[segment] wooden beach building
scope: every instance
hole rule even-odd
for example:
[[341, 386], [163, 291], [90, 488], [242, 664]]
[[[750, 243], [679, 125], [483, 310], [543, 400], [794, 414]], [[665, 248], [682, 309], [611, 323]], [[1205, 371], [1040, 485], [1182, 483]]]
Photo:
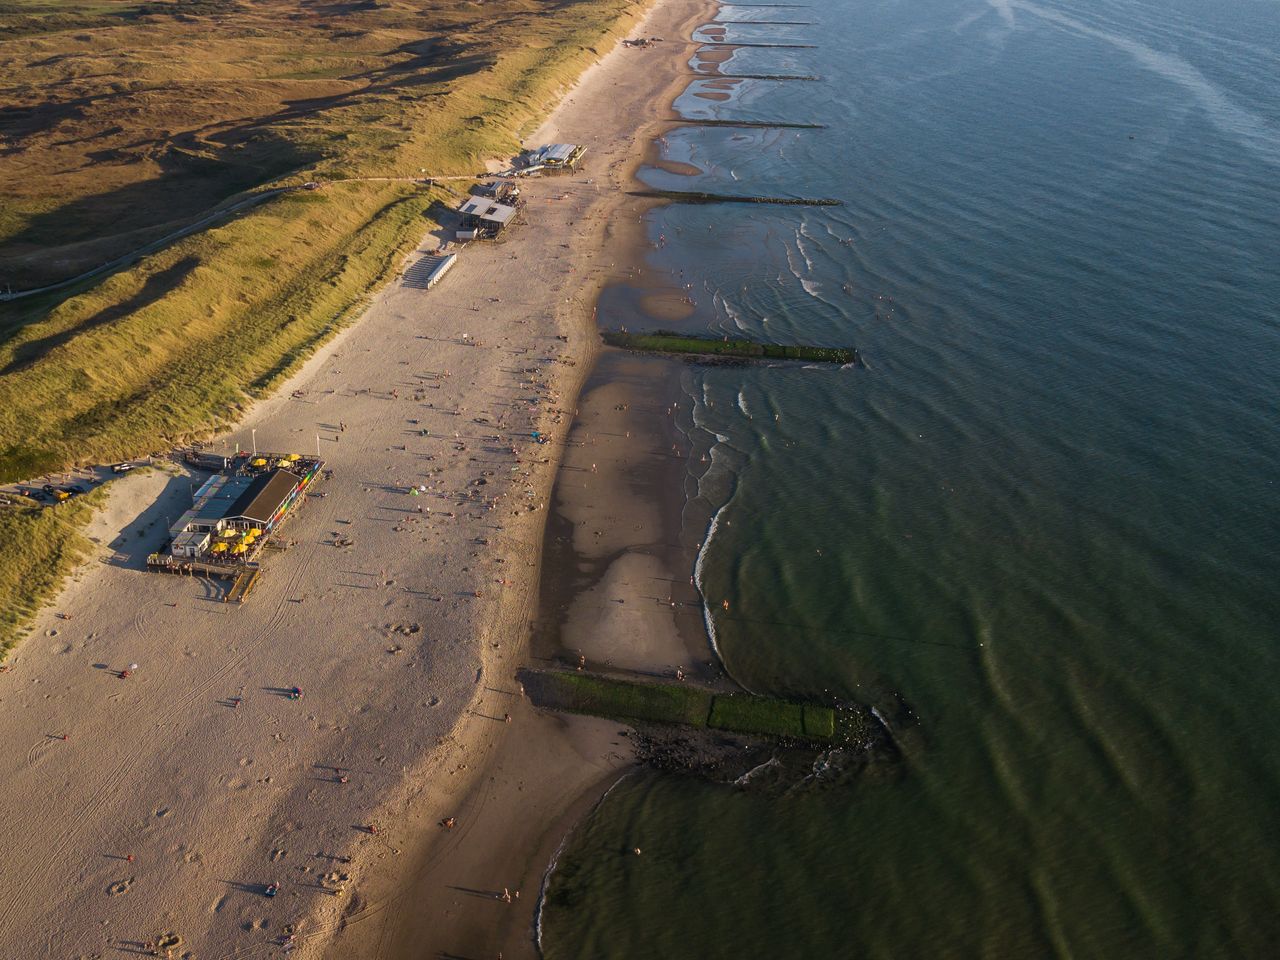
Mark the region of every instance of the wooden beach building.
[[525, 162], [526, 172], [542, 171], [551, 172], [575, 170], [586, 151], [585, 145], [562, 143], [556, 143], [542, 146], [527, 153]]
[[469, 196], [459, 209], [462, 220], [461, 227], [456, 233], [457, 240], [470, 240], [497, 237], [515, 218], [518, 211], [517, 206], [501, 202], [495, 199], [481, 196]]
[[169, 552], [174, 557], [193, 559], [213, 553], [219, 539], [232, 535], [247, 535], [246, 548], [270, 534], [284, 519], [313, 481], [322, 465], [317, 459], [290, 463], [291, 469], [281, 465], [254, 473], [229, 473], [213, 475], [195, 493], [192, 506], [170, 529], [171, 541]]

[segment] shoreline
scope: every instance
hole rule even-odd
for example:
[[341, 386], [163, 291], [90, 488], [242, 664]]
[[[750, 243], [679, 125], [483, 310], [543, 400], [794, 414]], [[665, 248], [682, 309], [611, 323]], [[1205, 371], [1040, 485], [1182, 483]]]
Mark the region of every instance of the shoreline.
[[[631, 238], [623, 211], [647, 207], [617, 188], [638, 164], [636, 116], [680, 78], [676, 62], [643, 74], [655, 83], [635, 90], [636, 56], [653, 67], [655, 50], [625, 50], [588, 69], [543, 128], [590, 145], [588, 173], [526, 182], [531, 222], [504, 242], [471, 247], [443, 284], [428, 294], [393, 279], [362, 314], [304, 362], [273, 396], [253, 405], [225, 443], [280, 451], [320, 444], [335, 476], [284, 528], [292, 545], [265, 565], [265, 576], [244, 608], [228, 608], [206, 580], [147, 576], [141, 566], [190, 498], [189, 473], [172, 466], [117, 481], [88, 531], [96, 550], [37, 617], [0, 683], [10, 734], [0, 758], [14, 774], [0, 809], [0, 837], [23, 884], [0, 908], [0, 952], [23, 956], [37, 940], [58, 956], [137, 950], [169, 931], [198, 956], [276, 954], [291, 936], [295, 956], [396, 956], [398, 931], [389, 927], [427, 866], [469, 909], [456, 913], [441, 899], [431, 935], [453, 940], [493, 935], [493, 903], [506, 908], [511, 942], [532, 950], [530, 927], [488, 893], [544, 872], [545, 821], [574, 814], [588, 784], [608, 781], [629, 759], [610, 722], [536, 716], [511, 684], [536, 599], [545, 507], [555, 478], [555, 452], [528, 439], [531, 428], [562, 437], [599, 344], [588, 303], [614, 273], [601, 253]], [[521, 797], [531, 844], [515, 878], [506, 844], [481, 851], [470, 810], [514, 822], [486, 792], [485, 774], [509, 758], [527, 763], [540, 784], [563, 788], [536, 802]], [[703, 7], [692, 0], [661, 0], [645, 22], [665, 32]], [[428, 484], [429, 516], [404, 496], [410, 484]], [[521, 729], [554, 749], [537, 754], [509, 732]], [[306, 699], [292, 703], [276, 690], [304, 688]], [[443, 815], [459, 817], [454, 832], [436, 826]], [[486, 463], [492, 486], [473, 486]], [[520, 913], [537, 900], [532, 881]], [[112, 672], [136, 662], [126, 682]]]
[[[243, 608], [223, 604], [209, 581], [146, 575], [142, 565], [190, 501], [190, 472], [172, 464], [117, 480], [86, 532], [96, 547], [37, 618], [0, 679], [0, 704], [10, 722], [0, 759], [14, 773], [0, 808], [0, 838], [23, 885], [0, 908], [0, 954], [24, 955], [37, 941], [66, 956], [142, 950], [168, 932], [198, 956], [267, 955], [381, 957], [502, 950], [509, 957], [536, 954], [531, 921], [548, 863], [570, 828], [630, 763], [630, 745], [610, 720], [539, 715], [514, 686], [539, 600], [545, 516], [580, 393], [601, 349], [591, 306], [605, 286], [640, 274], [625, 269], [648, 201], [625, 191], [670, 101], [687, 80], [683, 57], [618, 44], [571, 87], [534, 138], [588, 144], [586, 172], [523, 182], [530, 221], [502, 242], [471, 246], [444, 283], [429, 293], [407, 286], [398, 272], [363, 311], [212, 445], [285, 451], [319, 445], [335, 476], [283, 528], [290, 547], [268, 559], [261, 583]], [[634, 29], [670, 36], [707, 17], [702, 0], [658, 0]], [[419, 241], [417, 254], [435, 248], [438, 229]], [[532, 443], [531, 430], [554, 436], [552, 446]], [[291, 686], [307, 691], [301, 702], [280, 697]], [[407, 499], [409, 486], [429, 486], [422, 498]], [[501, 901], [502, 887], [526, 894]]]
[[[397, 904], [407, 916], [356, 914], [330, 942], [328, 953], [358, 958], [488, 954], [495, 950], [505, 957], [539, 956], [535, 921], [552, 860], [578, 822], [634, 767], [628, 742], [617, 737], [619, 723], [596, 718], [543, 715], [520, 697], [507, 710], [514, 722], [466, 747], [470, 780], [411, 813], [413, 825], [399, 832], [412, 868], [383, 871], [367, 885], [370, 903]], [[627, 82], [629, 105], [645, 119], [626, 128], [621, 155], [608, 157], [608, 193], [598, 197], [584, 216], [603, 220], [599, 252], [612, 259], [583, 296], [596, 302], [604, 288], [635, 278], [618, 273], [645, 244], [638, 227], [655, 200], [630, 196], [627, 191], [663, 123], [671, 101], [689, 83], [682, 56], [649, 68], [653, 81], [635, 90], [635, 66], [622, 57], [652, 55], [656, 49], [629, 50], [621, 43], [585, 72], [530, 141], [582, 140], [564, 127], [600, 128], [597, 118], [616, 108], [604, 88]], [[571, 430], [546, 489], [547, 498], [587, 442], [576, 439], [582, 424], [582, 398], [598, 373], [602, 352], [594, 312], [582, 311], [569, 319], [588, 347], [574, 357], [580, 366], [564, 398], [576, 398]], [[685, 34], [709, 16], [704, 0], [658, 0], [635, 29], [660, 35]], [[532, 646], [501, 650], [484, 668], [509, 679], [529, 655], [541, 659], [537, 627]], [[522, 602], [519, 622], [533, 626], [541, 601]], [[601, 178], [599, 149], [581, 173], [591, 182]], [[539, 548], [535, 587], [555, 578], [541, 576], [545, 549]], [[442, 816], [457, 817], [457, 832], [439, 829]], [[454, 733], [461, 739], [480, 722], [473, 717]], [[593, 95], [610, 106], [577, 104]], [[539, 544], [549, 533], [550, 516], [540, 531]], [[478, 820], [463, 842], [462, 827]], [[502, 899], [503, 890], [514, 891], [511, 904]], [[450, 884], [449, 877], [478, 878]], [[374, 933], [365, 921], [379, 925]]]

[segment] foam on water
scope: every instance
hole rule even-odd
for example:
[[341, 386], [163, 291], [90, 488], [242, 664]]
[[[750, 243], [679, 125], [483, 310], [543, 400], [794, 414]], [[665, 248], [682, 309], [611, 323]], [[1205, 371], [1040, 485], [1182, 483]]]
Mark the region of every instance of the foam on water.
[[694, 583], [702, 602], [703, 619], [710, 647], [721, 666], [728, 673], [719, 643], [714, 619], [705, 594], [704, 561], [719, 528], [721, 518], [730, 503], [726, 501], [713, 515], [709, 523], [696, 557], [694, 568]]
[[1136, 62], [1149, 71], [1177, 85], [1195, 99], [1215, 126], [1269, 164], [1280, 165], [1280, 126], [1236, 103], [1227, 92], [1206, 78], [1203, 73], [1186, 60], [1174, 53], [1155, 49], [1139, 39], [1089, 25], [1082, 20], [1026, 0], [990, 0], [1005, 17], [1005, 11], [1023, 10], [1034, 16], [1068, 30], [1103, 42], [1126, 53]]

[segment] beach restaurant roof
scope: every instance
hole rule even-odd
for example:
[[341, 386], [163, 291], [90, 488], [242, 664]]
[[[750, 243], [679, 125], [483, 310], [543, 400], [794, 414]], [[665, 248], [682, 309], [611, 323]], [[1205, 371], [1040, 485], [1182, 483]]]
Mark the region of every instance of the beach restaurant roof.
[[586, 150], [579, 145], [564, 143], [556, 143], [542, 146], [535, 151], [530, 159], [531, 164], [541, 164], [560, 165], [572, 163]]
[[209, 478], [195, 494], [192, 505], [169, 530], [174, 537], [191, 530], [212, 530], [217, 528], [231, 507], [253, 483], [252, 478], [219, 474]]
[[491, 198], [476, 196], [470, 196], [459, 209], [463, 215], [499, 225], [506, 225], [515, 215], [517, 211], [516, 207], [500, 203]]
[[302, 478], [282, 467], [259, 475], [230, 507], [224, 516], [225, 520], [250, 522], [263, 527], [269, 526], [280, 509], [285, 506]]

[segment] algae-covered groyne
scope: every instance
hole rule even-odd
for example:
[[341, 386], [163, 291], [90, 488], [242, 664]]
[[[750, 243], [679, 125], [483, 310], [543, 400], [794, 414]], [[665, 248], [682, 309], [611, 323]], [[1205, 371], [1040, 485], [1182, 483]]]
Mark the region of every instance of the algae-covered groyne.
[[840, 364], [861, 363], [861, 356], [855, 347], [832, 347], [762, 343], [746, 339], [721, 339], [664, 331], [649, 333], [632, 333], [625, 331], [604, 331], [601, 336], [608, 345], [631, 350], [692, 356], [732, 358], [747, 360], [786, 360]]
[[[674, 202], [695, 204], [732, 203], [751, 203], [775, 205], [806, 206], [843, 206], [843, 200], [831, 198], [813, 198], [726, 194], [714, 193], [702, 191], [684, 191], [661, 189], [639, 189], [628, 192], [632, 196], [668, 200]], [[694, 121], [678, 121], [692, 125]]]
[[814, 742], [835, 745], [866, 738], [865, 714], [859, 709], [838, 709], [827, 704], [776, 699], [743, 692], [717, 692], [694, 683], [622, 679], [579, 671], [525, 670], [519, 675], [526, 692], [536, 705], [549, 709], [607, 717], [626, 722], [647, 723], [739, 734], [768, 741]]

